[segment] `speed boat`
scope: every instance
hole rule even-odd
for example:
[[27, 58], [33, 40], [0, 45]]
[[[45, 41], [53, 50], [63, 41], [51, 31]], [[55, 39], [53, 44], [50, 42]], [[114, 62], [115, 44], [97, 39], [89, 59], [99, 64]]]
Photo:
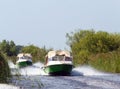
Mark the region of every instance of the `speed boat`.
[[18, 58], [16, 62], [17, 67], [22, 68], [22, 67], [31, 66], [32, 64], [32, 58], [31, 54], [27, 53], [21, 53], [17, 55], [17, 59]]
[[56, 51], [49, 51], [45, 58], [45, 63], [43, 68], [44, 72], [50, 75], [70, 75], [73, 67], [73, 57], [72, 57], [70, 52], [66, 51], [63, 51], [60, 50]]

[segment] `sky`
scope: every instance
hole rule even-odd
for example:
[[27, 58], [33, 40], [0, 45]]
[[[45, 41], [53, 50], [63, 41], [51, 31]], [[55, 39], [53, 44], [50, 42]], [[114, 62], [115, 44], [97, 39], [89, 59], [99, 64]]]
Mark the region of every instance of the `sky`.
[[32, 44], [39, 47], [43, 47], [44, 46], [48, 48], [61, 49], [67, 49], [68, 47], [66, 44], [67, 39], [66, 38], [66, 33], [74, 32], [74, 31], [79, 29], [86, 30], [93, 29], [96, 31], [104, 31], [112, 33], [120, 33], [120, 0], [0, 0], [0, 41], [4, 40], [4, 39], [9, 41], [13, 40], [14, 41], [16, 45], [21, 45], [26, 46]]

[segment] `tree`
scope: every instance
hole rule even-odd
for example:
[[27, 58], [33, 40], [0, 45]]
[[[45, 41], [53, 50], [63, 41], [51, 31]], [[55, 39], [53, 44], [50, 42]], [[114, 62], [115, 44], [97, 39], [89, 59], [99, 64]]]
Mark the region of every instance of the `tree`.
[[120, 49], [120, 34], [113, 34], [102, 31], [95, 32], [94, 30], [81, 30], [77, 32], [74, 32], [73, 34], [73, 32], [69, 34], [68, 32], [66, 35], [66, 36], [68, 40], [67, 42], [71, 49], [74, 56], [74, 59], [80, 62], [81, 63], [87, 62], [85, 61], [88, 60], [89, 62], [89, 55], [93, 54], [102, 53], [106, 53], [112, 51], [114, 51]]
[[10, 56], [17, 55], [17, 51], [15, 43], [12, 41], [10, 41], [9, 45], [10, 47], [9, 52], [10, 50], [9, 55]]
[[12, 41], [8, 42], [10, 41], [3, 40], [0, 44], [0, 51], [2, 52], [8, 56], [16, 56], [17, 52], [15, 43]]

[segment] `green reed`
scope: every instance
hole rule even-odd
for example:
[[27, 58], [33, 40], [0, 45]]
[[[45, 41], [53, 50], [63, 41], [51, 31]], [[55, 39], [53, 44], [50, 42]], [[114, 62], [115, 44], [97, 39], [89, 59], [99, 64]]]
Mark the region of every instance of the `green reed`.
[[105, 53], [95, 54], [97, 55], [93, 55], [89, 58], [91, 59], [89, 62], [90, 65], [99, 70], [105, 71], [105, 72], [120, 73], [120, 52], [119, 51], [115, 51], [113, 52]]
[[8, 64], [8, 63], [5, 58], [3, 54], [1, 52], [0, 55], [0, 83], [8, 83], [9, 78], [11, 77], [10, 70]]

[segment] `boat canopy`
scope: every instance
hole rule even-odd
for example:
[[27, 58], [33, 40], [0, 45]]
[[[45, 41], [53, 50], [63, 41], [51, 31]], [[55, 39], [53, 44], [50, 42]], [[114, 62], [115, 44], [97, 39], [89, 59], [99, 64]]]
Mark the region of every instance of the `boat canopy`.
[[63, 51], [59, 50], [57, 51], [49, 51], [47, 55], [48, 58], [51, 58], [57, 55], [63, 55], [67, 57], [71, 57], [71, 56], [70, 52], [66, 51]]
[[28, 53], [21, 53], [17, 55], [17, 57], [21, 57], [26, 56], [32, 58], [32, 55]]

